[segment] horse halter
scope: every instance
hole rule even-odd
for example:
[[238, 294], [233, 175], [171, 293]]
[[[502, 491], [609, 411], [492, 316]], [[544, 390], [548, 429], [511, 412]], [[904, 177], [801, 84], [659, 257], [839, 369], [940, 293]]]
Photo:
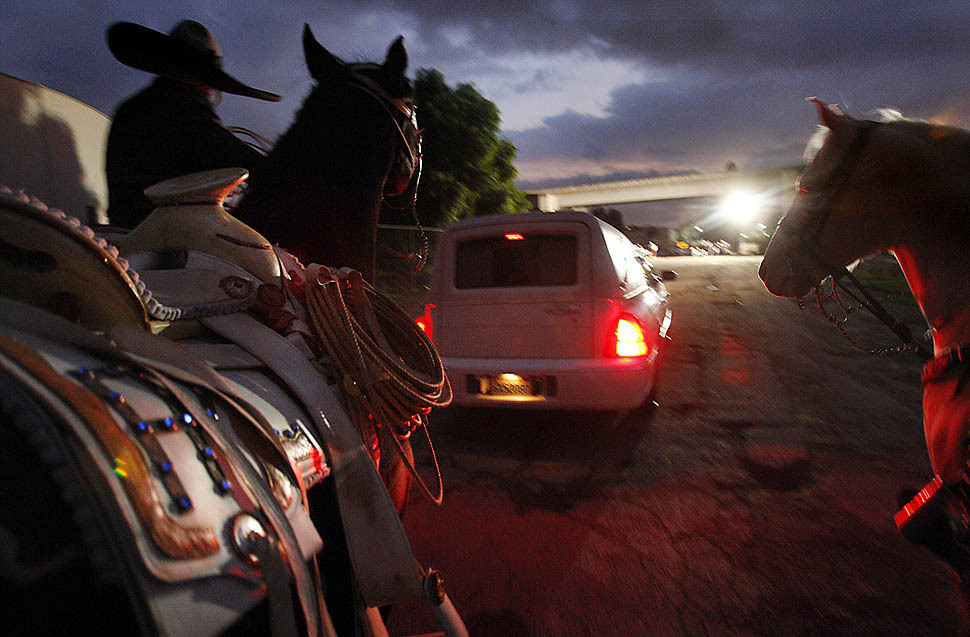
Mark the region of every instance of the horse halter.
[[[417, 194], [423, 167], [422, 132], [418, 127], [417, 108], [412, 98], [400, 98], [392, 96], [377, 82], [358, 72], [354, 72], [351, 64], [351, 75], [348, 84], [361, 90], [378, 101], [390, 118], [398, 133], [408, 156], [410, 169], [407, 187], [401, 192], [390, 195], [381, 195], [384, 204], [399, 210], [410, 207], [412, 218], [420, 233], [421, 243], [420, 251], [416, 256], [415, 271], [420, 271], [427, 262], [430, 249], [430, 242], [418, 218], [416, 210]], [[392, 197], [401, 197], [406, 202], [399, 206], [392, 205], [387, 201]], [[402, 114], [404, 119], [398, 120]]]
[[[807, 220], [799, 225], [799, 231], [796, 237], [800, 247], [830, 274], [834, 275], [837, 270], [820, 257], [815, 249], [819, 241], [823, 229], [831, 213], [831, 202], [837, 201], [842, 195], [846, 184], [854, 171], [858, 159], [867, 146], [873, 132], [881, 124], [870, 120], [859, 121], [861, 127], [851, 142], [845, 154], [825, 185], [825, 189], [821, 192], [810, 193], [812, 197], [811, 214], [806, 214]], [[798, 187], [802, 193], [809, 193], [800, 183]], [[828, 197], [822, 195], [824, 191], [833, 191]]]
[[[821, 192], [812, 194], [812, 204], [805, 221], [797, 225], [798, 232], [794, 236], [800, 249], [831, 277], [834, 297], [847, 313], [851, 311], [838, 297], [840, 290], [848, 295], [862, 307], [868, 310], [891, 330], [901, 340], [902, 345], [894, 349], [884, 348], [869, 351], [882, 354], [897, 351], [911, 351], [922, 358], [927, 359], [932, 357], [921, 344], [915, 340], [908, 326], [892, 316], [846, 267], [837, 268], [821, 257], [816, 250], [823, 230], [832, 210], [832, 204], [843, 196], [845, 187], [855, 169], [859, 158], [867, 146], [874, 131], [883, 124], [869, 120], [861, 120], [859, 130], [851, 141], [845, 154]], [[856, 348], [863, 349], [841, 328], [841, 321], [828, 313], [822, 305], [821, 293], [817, 285], [815, 293], [818, 306], [823, 313]], [[861, 296], [857, 296], [852, 289], [841, 282], [843, 278], [848, 280]], [[804, 308], [804, 299], [798, 299], [799, 307]], [[809, 192], [799, 185], [799, 190], [804, 193]], [[828, 190], [828, 196], [823, 195]]]
[[413, 190], [416, 199], [417, 183], [420, 179], [422, 159], [421, 148], [422, 135], [417, 123], [417, 109], [412, 98], [401, 98], [393, 96], [377, 82], [361, 73], [353, 71], [352, 64], [350, 79], [346, 82], [351, 86], [357, 88], [373, 98], [380, 104], [389, 117], [394, 126], [407, 153], [410, 168], [409, 185], [405, 192], [412, 189], [411, 183], [414, 183]]

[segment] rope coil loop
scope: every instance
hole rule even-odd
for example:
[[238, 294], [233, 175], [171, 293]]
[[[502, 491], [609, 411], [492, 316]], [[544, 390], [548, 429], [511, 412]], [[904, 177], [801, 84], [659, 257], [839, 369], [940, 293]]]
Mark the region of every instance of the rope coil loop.
[[373, 417], [379, 433], [388, 429], [409, 470], [432, 501], [440, 504], [442, 495], [440, 470], [434, 461], [438, 484], [437, 495], [433, 494], [404, 455], [401, 441], [423, 425], [427, 414], [435, 407], [444, 407], [451, 403], [452, 391], [439, 355], [428, 337], [400, 307], [365, 281], [358, 271], [348, 268], [334, 269], [314, 264], [307, 269], [306, 306], [310, 325], [340, 374], [346, 397]]

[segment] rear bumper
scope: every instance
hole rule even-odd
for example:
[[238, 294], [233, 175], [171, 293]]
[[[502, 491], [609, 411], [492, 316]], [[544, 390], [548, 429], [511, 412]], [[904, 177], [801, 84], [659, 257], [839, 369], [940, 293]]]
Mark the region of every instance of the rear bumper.
[[[651, 392], [655, 378], [656, 351], [644, 358], [609, 359], [490, 359], [444, 358], [443, 362], [454, 392], [454, 403], [465, 407], [494, 407], [524, 409], [567, 410], [627, 410], [640, 406]], [[535, 396], [490, 396], [470, 391], [468, 377], [491, 376], [508, 373], [528, 377], [554, 377], [555, 395]]]

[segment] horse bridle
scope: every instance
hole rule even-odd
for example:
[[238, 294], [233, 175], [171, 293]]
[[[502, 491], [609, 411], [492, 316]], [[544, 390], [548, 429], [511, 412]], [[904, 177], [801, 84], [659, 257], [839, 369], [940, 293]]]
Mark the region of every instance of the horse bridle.
[[[389, 116], [408, 154], [411, 172], [407, 186], [403, 192], [392, 195], [382, 195], [382, 203], [397, 210], [410, 208], [413, 221], [420, 232], [421, 248], [416, 256], [415, 271], [420, 271], [427, 262], [430, 249], [430, 242], [418, 218], [416, 210], [417, 194], [423, 167], [422, 140], [422, 131], [418, 128], [417, 115], [417, 108], [412, 98], [401, 98], [390, 95], [379, 83], [360, 73], [353, 71], [351, 66], [351, 74], [347, 84], [359, 89], [376, 100]], [[406, 202], [399, 206], [391, 204], [388, 200], [393, 197], [400, 197]], [[405, 132], [405, 127], [409, 127], [414, 137], [414, 146]], [[403, 124], [398, 119], [403, 114]]]
[[[816, 248], [819, 244], [822, 232], [832, 210], [831, 203], [839, 199], [873, 133], [882, 123], [869, 120], [859, 120], [859, 131], [852, 140], [845, 154], [821, 192], [813, 194], [811, 210], [806, 215], [808, 223], [799, 224], [798, 232], [793, 235], [801, 251], [817, 263], [832, 278], [833, 294], [844, 309], [848, 308], [837, 298], [840, 290], [849, 296], [893, 331], [902, 343], [902, 347], [868, 350], [874, 353], [886, 353], [898, 351], [910, 351], [925, 359], [933, 357], [913, 336], [909, 327], [891, 315], [845, 266], [840, 268], [833, 266], [820, 256]], [[861, 349], [841, 327], [839, 320], [834, 318], [822, 307], [821, 294], [817, 285], [815, 291], [818, 306], [823, 313], [853, 345]], [[856, 292], [841, 282], [842, 278], [848, 280]], [[799, 183], [799, 191], [808, 193]], [[802, 299], [798, 299], [800, 307], [804, 308]], [[827, 191], [831, 193], [827, 197], [821, 193]]]
[[[417, 183], [420, 179], [422, 159], [421, 149], [422, 135], [417, 123], [417, 108], [412, 98], [402, 98], [393, 96], [389, 93], [377, 82], [363, 74], [352, 71], [347, 83], [374, 98], [382, 107], [388, 115], [396, 130], [408, 154], [411, 171], [409, 187], [405, 192], [413, 190], [416, 198]], [[415, 139], [414, 147], [405, 132], [405, 126], [409, 126]], [[399, 121], [400, 114], [404, 116], [403, 120]]]

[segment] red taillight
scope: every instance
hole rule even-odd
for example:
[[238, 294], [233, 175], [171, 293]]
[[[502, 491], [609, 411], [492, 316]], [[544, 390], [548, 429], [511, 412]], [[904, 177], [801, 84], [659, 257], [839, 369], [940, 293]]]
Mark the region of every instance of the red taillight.
[[524, 236], [519, 233], [508, 233], [504, 235], [507, 240], [514, 241], [523, 240]]
[[426, 304], [424, 314], [416, 319], [415, 320], [419, 328], [430, 338], [432, 338], [433, 328], [431, 314], [431, 309], [437, 306], [430, 304]]
[[607, 342], [607, 348], [606, 355], [612, 357], [620, 357], [624, 358], [646, 356], [650, 351], [650, 345], [640, 322], [630, 314], [623, 314], [618, 318]]

